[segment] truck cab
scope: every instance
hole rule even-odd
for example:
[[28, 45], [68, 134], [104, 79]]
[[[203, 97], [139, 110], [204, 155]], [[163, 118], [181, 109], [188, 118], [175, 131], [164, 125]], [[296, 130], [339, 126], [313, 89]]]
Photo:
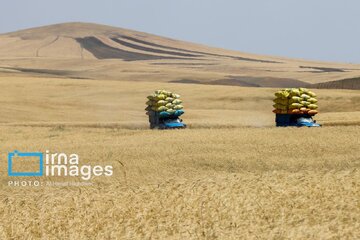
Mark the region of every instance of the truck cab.
[[316, 121], [314, 121], [311, 115], [307, 114], [276, 114], [276, 126], [279, 127], [286, 127], [290, 126], [297, 127], [321, 127], [321, 125], [316, 123]]
[[179, 110], [173, 113], [163, 112], [150, 111], [149, 114], [150, 129], [181, 129], [186, 128], [186, 124], [184, 124], [180, 118], [180, 116], [185, 112], [181, 110]]

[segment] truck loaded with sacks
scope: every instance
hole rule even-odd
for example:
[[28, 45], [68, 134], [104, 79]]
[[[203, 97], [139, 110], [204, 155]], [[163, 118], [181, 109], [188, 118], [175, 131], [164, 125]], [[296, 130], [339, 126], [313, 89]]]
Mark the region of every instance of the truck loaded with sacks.
[[295, 126], [300, 127], [304, 126], [311, 127], [318, 127], [322, 126], [318, 124], [312, 119], [318, 112], [317, 97], [315, 93], [305, 88], [291, 88], [289, 89], [284, 89], [276, 92], [273, 107], [276, 108], [272, 111], [276, 114], [276, 126], [282, 127], [291, 126]]
[[186, 124], [184, 124], [180, 118], [184, 113], [182, 102], [180, 95], [164, 90], [157, 90], [152, 94], [147, 97], [148, 101], [146, 103], [147, 107], [146, 108], [146, 113], [149, 117], [150, 129], [177, 129], [186, 128]]

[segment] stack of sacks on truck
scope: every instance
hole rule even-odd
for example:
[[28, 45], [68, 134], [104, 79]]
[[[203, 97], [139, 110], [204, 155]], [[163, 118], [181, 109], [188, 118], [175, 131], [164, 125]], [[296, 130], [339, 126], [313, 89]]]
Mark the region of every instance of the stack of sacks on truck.
[[275, 109], [272, 111], [277, 114], [304, 114], [315, 115], [318, 113], [317, 108], [318, 108], [317, 101], [315, 93], [305, 88], [292, 88], [290, 89], [284, 89], [279, 91], [275, 93], [275, 99], [273, 100], [275, 104], [273, 106]]
[[148, 100], [146, 103], [147, 106], [145, 110], [147, 111], [147, 115], [149, 115], [150, 111], [159, 112], [160, 116], [164, 117], [174, 115], [179, 116], [183, 114], [184, 113], [183, 109], [182, 100], [180, 99], [180, 95], [164, 90], [156, 90], [154, 94], [147, 96]]

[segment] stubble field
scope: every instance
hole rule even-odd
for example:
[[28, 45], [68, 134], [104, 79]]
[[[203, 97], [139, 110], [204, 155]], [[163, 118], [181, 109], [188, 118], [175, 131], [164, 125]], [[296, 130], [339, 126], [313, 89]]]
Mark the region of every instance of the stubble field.
[[[0, 132], [1, 155], [0, 168], [0, 239], [230, 239], [356, 239], [360, 237], [360, 159], [358, 155], [360, 126], [360, 93], [356, 91], [322, 90], [318, 92], [321, 113], [315, 118], [325, 125], [320, 129], [274, 128], [271, 110], [273, 89], [266, 89], [191, 85], [57, 79], [34, 79], [2, 78], [0, 82], [0, 103]], [[81, 164], [112, 165], [115, 169], [112, 177], [93, 177], [90, 186], [65, 186], [19, 187], [9, 186], [9, 181], [22, 180], [32, 180], [65, 182], [81, 180], [67, 177], [12, 178], [7, 176], [7, 153], [16, 149], [22, 151], [46, 151], [72, 153], [79, 154]], [[146, 96], [158, 87], [181, 93], [187, 111], [183, 118], [189, 125], [189, 129], [176, 131], [153, 131], [147, 129], [147, 120], [143, 110]]]

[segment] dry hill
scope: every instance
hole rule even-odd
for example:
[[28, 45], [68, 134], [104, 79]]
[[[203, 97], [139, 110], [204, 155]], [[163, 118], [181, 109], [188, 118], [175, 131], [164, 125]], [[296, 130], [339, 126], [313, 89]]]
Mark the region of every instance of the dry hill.
[[[128, 80], [133, 81], [152, 81], [225, 85], [234, 85], [256, 87], [294, 87], [315, 84], [320, 87], [333, 87], [358, 89], [360, 85], [358, 80], [354, 80], [351, 84], [341, 84], [341, 80], [355, 78], [360, 76], [360, 65], [313, 62], [275, 57], [256, 55], [210, 47], [171, 39], [125, 29], [89, 23], [65, 23], [19, 31], [0, 35], [0, 76], [16, 75], [96, 79]], [[337, 81], [337, 84], [322, 84], [330, 81]]]

